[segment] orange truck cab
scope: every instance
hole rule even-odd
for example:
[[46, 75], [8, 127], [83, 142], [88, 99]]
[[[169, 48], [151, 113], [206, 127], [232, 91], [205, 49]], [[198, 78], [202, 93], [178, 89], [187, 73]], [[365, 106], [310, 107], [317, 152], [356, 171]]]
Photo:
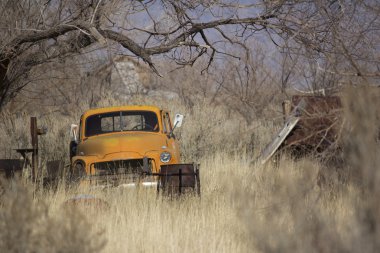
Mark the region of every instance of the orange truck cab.
[[79, 182], [92, 185], [133, 186], [139, 183], [147, 186], [156, 184], [154, 177], [140, 176], [160, 172], [161, 165], [178, 164], [180, 159], [179, 145], [172, 130], [182, 125], [183, 116], [178, 114], [171, 120], [169, 112], [154, 106], [121, 106], [87, 110], [81, 117], [79, 125], [71, 124], [71, 135], [72, 139], [70, 143], [71, 178]]

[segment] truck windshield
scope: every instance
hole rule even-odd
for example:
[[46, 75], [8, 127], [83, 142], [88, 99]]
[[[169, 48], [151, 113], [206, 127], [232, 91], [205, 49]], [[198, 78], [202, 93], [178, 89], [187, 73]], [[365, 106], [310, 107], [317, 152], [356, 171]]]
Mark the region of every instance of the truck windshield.
[[158, 132], [159, 130], [157, 115], [153, 112], [147, 111], [117, 111], [119, 112], [114, 112], [98, 114], [87, 117], [85, 127], [85, 136], [89, 137], [90, 136], [102, 134], [107, 133], [125, 131], [141, 131]]

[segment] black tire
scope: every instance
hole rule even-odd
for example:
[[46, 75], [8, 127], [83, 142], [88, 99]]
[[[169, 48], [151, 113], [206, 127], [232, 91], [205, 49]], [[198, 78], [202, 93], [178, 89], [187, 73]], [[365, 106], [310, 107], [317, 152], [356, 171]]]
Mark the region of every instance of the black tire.
[[79, 185], [80, 181], [84, 178], [86, 174], [85, 171], [84, 163], [80, 161], [77, 161], [72, 167], [71, 171], [70, 180], [69, 180], [72, 185], [75, 186]]
[[71, 141], [69, 146], [69, 150], [70, 160], [71, 162], [72, 156], [73, 158], [76, 154], [77, 148], [77, 143], [75, 141]]

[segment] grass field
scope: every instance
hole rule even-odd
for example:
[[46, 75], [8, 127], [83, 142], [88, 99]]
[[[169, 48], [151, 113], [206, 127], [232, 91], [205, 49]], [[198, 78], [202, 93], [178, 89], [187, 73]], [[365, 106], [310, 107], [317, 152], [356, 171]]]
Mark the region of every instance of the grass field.
[[90, 194], [107, 201], [111, 207], [105, 210], [94, 207], [74, 209], [64, 208], [63, 202], [78, 193], [61, 188], [56, 191], [36, 191], [33, 199], [33, 186], [28, 184], [22, 186], [13, 185], [5, 191], [0, 212], [1, 218], [1, 252], [142, 252], [316, 252], [339, 252], [345, 249], [352, 249], [355, 253], [353, 240], [362, 233], [357, 207], [363, 204], [357, 189], [348, 185], [338, 188], [337, 182], [330, 181], [334, 186], [321, 188], [317, 185], [319, 166], [309, 160], [303, 160], [296, 163], [283, 158], [281, 169], [271, 166], [259, 167], [251, 166], [247, 159], [238, 156], [230, 157], [223, 154], [217, 154], [202, 161], [201, 177], [202, 185], [202, 198], [187, 196], [180, 199], [157, 198], [155, 190], [116, 189], [81, 191], [80, 194]]
[[[277, 163], [263, 166], [254, 163], [254, 158], [276, 129], [276, 124], [259, 120], [249, 127], [235, 115], [226, 118], [224, 109], [212, 110], [214, 117], [209, 119], [207, 109], [189, 112], [180, 135], [183, 146], [183, 160], [188, 161], [194, 160], [201, 163], [202, 198], [188, 196], [178, 199], [157, 198], [155, 190], [113, 188], [104, 190], [79, 191], [67, 190], [61, 185], [57, 191], [41, 189], [23, 179], [18, 182], [2, 182], [0, 202], [0, 252], [377, 252], [380, 246], [380, 207], [378, 200], [380, 194], [379, 183], [379, 145], [369, 135], [375, 133], [377, 123], [372, 125], [367, 122], [377, 122], [378, 111], [376, 106], [369, 109], [356, 100], [356, 106], [352, 107], [348, 119], [351, 123], [351, 138], [342, 146], [347, 159], [344, 165], [332, 166], [310, 157], [295, 161], [283, 155]], [[46, 138], [41, 145], [49, 157], [56, 157], [65, 153], [66, 146], [60, 144], [68, 137], [65, 129], [61, 128], [49, 117], [40, 121], [50, 126], [51, 139]], [[1, 137], [8, 147], [20, 143], [29, 137], [22, 135], [22, 118], [15, 119], [10, 115], [3, 117]], [[78, 194], [90, 194], [108, 202], [109, 210], [96, 207], [78, 208], [65, 208], [64, 201]], [[362, 95], [365, 102], [371, 101], [372, 95]], [[7, 130], [12, 137], [19, 133], [19, 139], [7, 138]], [[64, 118], [60, 123], [68, 122], [72, 119]]]

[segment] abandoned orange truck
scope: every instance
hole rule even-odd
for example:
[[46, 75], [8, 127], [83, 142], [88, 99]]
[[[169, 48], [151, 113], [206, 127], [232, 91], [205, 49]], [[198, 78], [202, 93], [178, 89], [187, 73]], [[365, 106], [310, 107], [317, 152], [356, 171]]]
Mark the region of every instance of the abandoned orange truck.
[[71, 124], [71, 131], [72, 140], [70, 144], [71, 174], [73, 179], [89, 185], [134, 186], [138, 185], [151, 186], [158, 185], [154, 176], [146, 176], [160, 172], [161, 165], [180, 164], [180, 158], [179, 145], [173, 132], [175, 128], [180, 127], [183, 119], [182, 115], [176, 114], [172, 122], [169, 112], [154, 106], [119, 106], [88, 110], [81, 116], [79, 125]]

